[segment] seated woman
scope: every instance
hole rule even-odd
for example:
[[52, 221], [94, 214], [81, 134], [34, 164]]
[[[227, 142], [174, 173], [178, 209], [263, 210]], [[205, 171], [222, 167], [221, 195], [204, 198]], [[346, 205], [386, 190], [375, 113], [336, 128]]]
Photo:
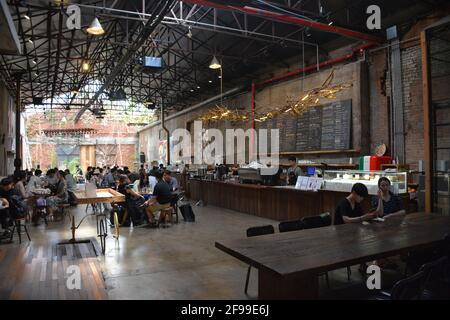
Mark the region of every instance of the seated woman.
[[130, 217], [134, 227], [143, 224], [145, 216], [141, 207], [141, 205], [144, 201], [142, 196], [134, 191], [132, 187], [129, 183], [130, 182], [126, 176], [122, 176], [119, 180], [119, 183], [117, 191], [125, 195], [125, 200], [124, 207], [126, 208], [128, 215], [122, 223], [123, 227], [130, 227]]
[[58, 179], [58, 181], [56, 185], [56, 191], [54, 195], [47, 198], [47, 215], [52, 216], [59, 205], [63, 204], [68, 202], [68, 199], [67, 184], [65, 180], [65, 175], [64, 171], [56, 171], [56, 175]]
[[375, 207], [381, 202], [382, 206], [378, 216], [385, 218], [389, 218], [401, 216], [405, 216], [406, 212], [403, 207], [403, 203], [400, 197], [393, 194], [390, 190], [391, 183], [389, 179], [385, 177], [381, 177], [378, 181], [378, 186], [380, 191], [378, 197], [372, 197], [372, 206]]
[[147, 193], [149, 188], [150, 188], [149, 180], [148, 176], [145, 172], [141, 172], [138, 184], [138, 190], [142, 193]]
[[22, 170], [21, 171], [17, 171], [14, 175], [14, 180], [15, 182], [14, 189], [17, 195], [18, 195], [24, 200], [25, 200], [29, 199], [32, 195], [26, 191], [25, 185], [26, 177], [26, 172]]
[[[400, 217], [405, 216], [406, 212], [403, 207], [403, 203], [400, 197], [393, 194], [390, 190], [391, 183], [389, 179], [385, 177], [381, 177], [378, 181], [378, 188], [379, 186], [378, 196], [372, 197], [372, 207], [378, 206], [379, 210], [378, 216], [385, 219], [389, 219], [395, 217]], [[379, 267], [387, 269], [397, 269], [398, 267], [399, 257], [389, 258], [379, 259], [375, 262]]]

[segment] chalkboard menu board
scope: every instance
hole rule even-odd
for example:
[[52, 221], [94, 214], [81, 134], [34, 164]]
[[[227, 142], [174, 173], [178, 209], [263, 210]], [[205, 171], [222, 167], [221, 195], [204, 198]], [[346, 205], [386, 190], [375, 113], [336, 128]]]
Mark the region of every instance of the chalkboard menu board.
[[293, 152], [314, 151], [337, 150], [346, 150], [351, 148], [352, 100], [347, 100], [330, 103], [320, 106], [312, 107], [302, 115], [297, 117], [290, 114], [284, 114], [280, 116], [259, 124], [259, 129], [267, 129], [270, 135], [270, 129], [279, 129], [280, 147], [280, 152]]

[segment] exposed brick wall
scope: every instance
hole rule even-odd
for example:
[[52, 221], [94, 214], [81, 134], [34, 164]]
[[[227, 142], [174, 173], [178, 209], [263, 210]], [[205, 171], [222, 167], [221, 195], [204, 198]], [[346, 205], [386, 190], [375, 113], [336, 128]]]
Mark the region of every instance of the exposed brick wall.
[[371, 113], [370, 122], [370, 148], [371, 154], [375, 154], [375, 148], [382, 143], [386, 144], [389, 148], [390, 144], [389, 123], [389, 111], [386, 87], [387, 73], [387, 64], [385, 51], [380, 51], [373, 54], [369, 57], [369, 70], [370, 104], [370, 115]]
[[117, 162], [118, 165], [127, 166], [130, 168], [134, 168], [135, 164], [136, 160], [137, 162], [136, 155], [136, 146], [134, 145], [120, 145], [122, 146], [118, 147]]
[[35, 169], [39, 164], [41, 169], [46, 169], [52, 167], [52, 155], [56, 155], [56, 145], [52, 144], [43, 144], [39, 145], [30, 145], [30, 153], [32, 161], [32, 165]]
[[406, 163], [408, 163], [412, 169], [418, 169], [418, 162], [424, 158], [424, 154], [423, 150], [424, 146], [423, 119], [422, 81], [421, 49], [420, 46], [414, 46], [402, 50], [402, 72], [403, 88], [404, 110], [405, 145]]

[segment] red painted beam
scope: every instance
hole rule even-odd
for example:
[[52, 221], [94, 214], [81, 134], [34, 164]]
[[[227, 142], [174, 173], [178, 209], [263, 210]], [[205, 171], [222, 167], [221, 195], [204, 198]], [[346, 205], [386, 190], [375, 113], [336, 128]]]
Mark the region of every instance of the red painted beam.
[[[357, 47], [353, 49], [351, 53], [337, 58], [324, 61], [319, 64], [319, 70], [325, 67], [334, 65], [338, 63], [343, 62], [352, 58], [358, 53], [362, 53], [365, 50], [376, 45], [372, 43], [370, 44], [365, 44]], [[257, 87], [263, 86], [295, 76], [315, 70], [318, 65], [314, 64], [304, 68], [298, 69], [281, 75], [270, 79], [264, 80], [256, 84]]]
[[365, 33], [349, 29], [326, 24], [293, 16], [286, 15], [275, 12], [265, 10], [246, 6], [242, 7], [229, 6], [220, 4], [205, 0], [183, 0], [184, 2], [194, 4], [202, 5], [229, 11], [239, 11], [258, 16], [266, 17], [273, 20], [291, 24], [299, 25], [326, 32], [336, 34], [350, 38], [371, 42], [379, 44], [385, 42], [385, 40]]

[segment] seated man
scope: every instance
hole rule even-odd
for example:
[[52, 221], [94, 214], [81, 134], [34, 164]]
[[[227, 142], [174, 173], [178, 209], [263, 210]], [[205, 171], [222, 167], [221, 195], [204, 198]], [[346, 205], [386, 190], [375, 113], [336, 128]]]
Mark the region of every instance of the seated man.
[[163, 179], [169, 186], [171, 192], [176, 191], [178, 188], [178, 182], [176, 178], [171, 176], [171, 171], [167, 170], [165, 170], [163, 175]]
[[360, 223], [364, 221], [370, 220], [378, 216], [378, 207], [376, 211], [364, 214], [360, 204], [368, 195], [368, 191], [366, 185], [359, 183], [353, 185], [350, 195], [349, 194], [346, 198], [341, 200], [336, 208], [335, 213], [335, 224], [354, 223]]
[[[367, 188], [364, 184], [360, 183], [355, 183], [352, 188], [350, 195], [340, 201], [335, 211], [335, 224], [358, 223], [362, 223], [363, 221], [367, 221], [377, 217], [381, 206], [379, 203], [377, 210], [369, 213], [364, 213], [360, 205], [361, 202], [368, 196], [368, 192]], [[359, 266], [359, 270], [362, 274], [366, 273], [367, 266], [364, 262]]]
[[26, 189], [27, 192], [32, 193], [37, 189], [43, 188], [42, 187], [44, 183], [41, 178], [42, 171], [38, 169], [35, 171], [33, 176], [31, 176], [27, 184]]
[[[145, 203], [148, 207], [146, 209], [147, 214], [150, 225], [155, 225], [155, 217], [154, 215], [156, 212], [170, 207], [171, 197], [171, 193], [170, 189], [169, 184], [164, 181], [162, 172], [155, 172], [155, 176], [158, 181], [153, 191], [152, 198]], [[158, 222], [160, 222], [165, 218], [161, 215]]]

